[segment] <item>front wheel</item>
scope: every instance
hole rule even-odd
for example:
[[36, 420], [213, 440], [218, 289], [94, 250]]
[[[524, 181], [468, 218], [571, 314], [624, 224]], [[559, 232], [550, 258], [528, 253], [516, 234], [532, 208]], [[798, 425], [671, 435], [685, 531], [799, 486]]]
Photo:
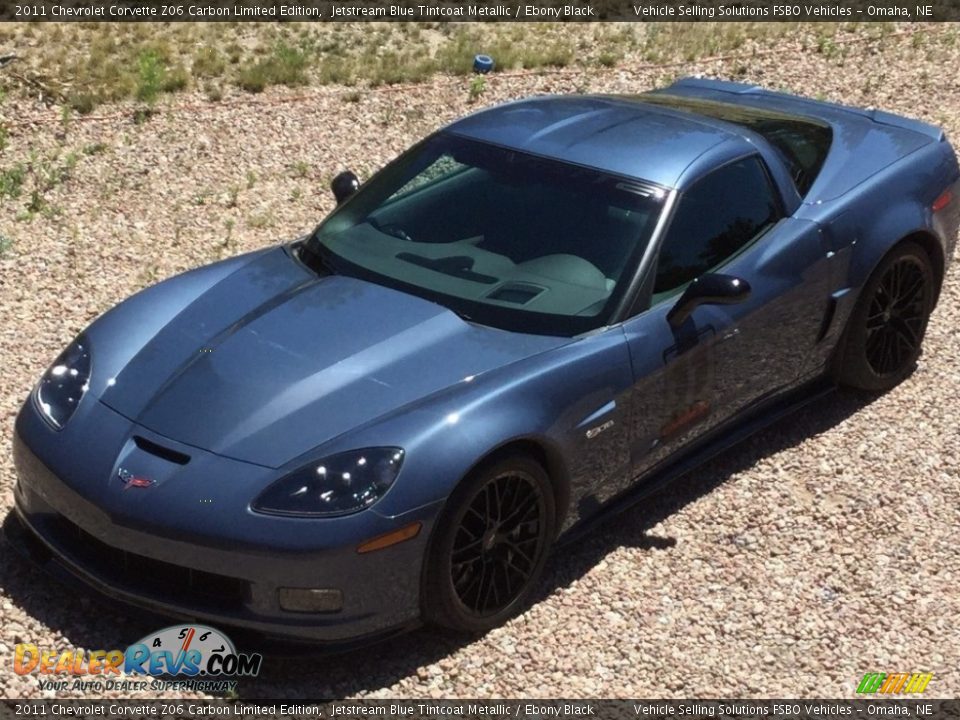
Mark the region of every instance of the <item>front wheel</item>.
[[428, 554], [424, 588], [424, 612], [428, 622], [459, 631], [484, 632], [501, 624], [525, 608], [542, 573], [555, 531], [555, 501], [550, 480], [540, 464], [525, 455], [513, 455], [480, 467], [454, 491], [441, 517]]
[[840, 383], [854, 388], [872, 391], [885, 391], [898, 384], [912, 372], [921, 353], [921, 347], [930, 314], [933, 308], [936, 288], [934, 271], [928, 256], [922, 247], [912, 242], [903, 242], [887, 255], [867, 282], [849, 320], [841, 345], [836, 374]]

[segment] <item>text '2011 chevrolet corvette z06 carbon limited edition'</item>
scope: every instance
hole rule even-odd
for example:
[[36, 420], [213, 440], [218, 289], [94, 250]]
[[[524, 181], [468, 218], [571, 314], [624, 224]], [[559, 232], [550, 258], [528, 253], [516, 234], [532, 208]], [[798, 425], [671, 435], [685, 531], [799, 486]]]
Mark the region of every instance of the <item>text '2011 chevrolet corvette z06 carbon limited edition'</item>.
[[622, 507], [829, 386], [839, 384], [877, 392], [893, 387], [913, 370], [960, 223], [960, 176], [955, 153], [939, 128], [886, 113], [853, 109], [719, 81], [685, 79], [664, 90], [633, 96], [541, 97], [484, 110], [440, 130], [397, 158], [362, 186], [350, 172], [333, 181], [339, 207], [307, 237], [197, 269], [147, 288], [101, 316], [59, 355], [31, 393], [16, 422], [16, 519], [8, 529], [16, 542], [52, 568], [136, 606], [279, 636], [335, 645], [375, 639], [423, 622], [476, 633], [498, 625], [528, 604], [551, 547], [602, 514]]

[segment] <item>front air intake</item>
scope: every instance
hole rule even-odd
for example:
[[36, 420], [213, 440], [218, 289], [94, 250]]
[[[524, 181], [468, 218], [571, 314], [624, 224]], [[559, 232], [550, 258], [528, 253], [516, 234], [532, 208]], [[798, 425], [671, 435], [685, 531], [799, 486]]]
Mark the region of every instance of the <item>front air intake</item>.
[[191, 459], [189, 455], [177, 451], [158, 444], [140, 436], [134, 436], [133, 439], [136, 445], [139, 449], [168, 461], [181, 465], [186, 465]]

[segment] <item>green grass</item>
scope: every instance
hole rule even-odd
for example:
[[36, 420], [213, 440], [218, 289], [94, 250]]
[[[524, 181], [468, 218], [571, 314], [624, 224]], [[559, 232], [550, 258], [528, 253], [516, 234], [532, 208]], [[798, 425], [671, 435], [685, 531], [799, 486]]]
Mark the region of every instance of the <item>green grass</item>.
[[136, 96], [138, 100], [151, 104], [155, 102], [161, 91], [164, 75], [163, 63], [157, 53], [151, 50], [147, 50], [138, 57], [138, 82], [136, 90]]
[[468, 93], [468, 99], [471, 101], [475, 101], [486, 91], [486, 78], [482, 75], [477, 75], [470, 82]]
[[303, 50], [291, 46], [283, 41], [278, 41], [271, 54], [253, 65], [241, 71], [237, 80], [237, 85], [248, 92], [258, 93], [272, 85], [282, 85], [290, 87], [302, 86], [308, 84], [307, 70], [309, 61], [307, 55]]
[[36, 152], [31, 153], [27, 162], [22, 162], [0, 171], [0, 200], [16, 200], [25, 197], [21, 212], [17, 216], [18, 220], [28, 220], [38, 213], [48, 216], [59, 214], [60, 210], [57, 206], [49, 202], [48, 195], [55, 189], [70, 179], [82, 155], [76, 152], [71, 152], [61, 156], [58, 150], [50, 155], [42, 156]]
[[[78, 113], [89, 113], [104, 103], [133, 100], [151, 109], [166, 95], [194, 87], [216, 102], [232, 88], [258, 94], [273, 86], [300, 87], [310, 85], [374, 86], [425, 81], [436, 73], [469, 76], [476, 53], [493, 55], [497, 72], [539, 68], [635, 66], [640, 63], [679, 63], [729, 53], [750, 54], [785, 36], [799, 38], [803, 47], [833, 57], [843, 51], [837, 40], [855, 33], [883, 37], [893, 26], [886, 23], [795, 23], [741, 22], [657, 23], [288, 23], [217, 23], [112, 24], [108, 33], [97, 23], [21, 23], [0, 25], [0, 46], [23, 51], [18, 70], [47, 88], [48, 93]], [[927, 46], [956, 41], [957, 31], [948, 29], [914, 41]], [[345, 95], [347, 102], [361, 96]]]
[[22, 164], [18, 164], [11, 168], [0, 171], [0, 199], [5, 198], [15, 199], [20, 197], [26, 176], [26, 167]]
[[0, 259], [8, 256], [14, 245], [14, 240], [9, 237], [4, 235], [0, 235]]

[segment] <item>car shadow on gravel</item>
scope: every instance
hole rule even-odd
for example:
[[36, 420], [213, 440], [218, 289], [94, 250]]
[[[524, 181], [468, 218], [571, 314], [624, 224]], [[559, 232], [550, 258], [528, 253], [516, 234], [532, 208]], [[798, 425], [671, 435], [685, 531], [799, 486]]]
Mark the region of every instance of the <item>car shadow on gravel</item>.
[[651, 535], [648, 530], [708, 494], [733, 476], [754, 466], [763, 459], [795, 446], [812, 437], [828, 431], [877, 399], [877, 395], [845, 390], [836, 390], [791, 413], [736, 445], [723, 451], [700, 467], [686, 473], [626, 510], [604, 520], [563, 556], [559, 563], [555, 557], [551, 565], [552, 575], [540, 599], [577, 580], [616, 548], [667, 549], [676, 545], [676, 538]]
[[0, 535], [0, 591], [22, 610], [23, 620], [16, 619], [4, 625], [15, 643], [39, 643], [50, 634], [40, 626], [53, 629], [65, 638], [65, 645], [94, 649], [124, 648], [151, 631], [169, 624], [150, 612], [130, 612], [104, 597], [74, 586], [61, 583], [37, 567], [12, 547], [7, 538], [10, 527], [18, 522], [12, 510], [3, 520], [3, 531]]
[[[685, 475], [628, 510], [606, 520], [575, 544], [552, 557], [534, 600], [539, 603], [584, 575], [616, 548], [667, 549], [677, 544], [675, 538], [651, 535], [648, 529], [715, 489], [733, 475], [774, 454], [832, 428], [870, 403], [874, 397], [839, 390], [814, 402], [714, 458], [706, 466]], [[225, 627], [243, 651], [261, 651], [267, 656], [258, 679], [240, 681], [236, 692], [240, 698], [341, 698], [392, 686], [413, 674], [428, 684], [431, 676], [429, 666], [439, 663], [476, 639], [421, 629], [384, 641], [374, 647], [333, 655], [321, 654], [309, 648], [279, 651], [274, 645], [262, 645]], [[31, 619], [59, 632], [69, 644], [90, 648], [121, 648], [152, 631], [171, 623], [155, 615], [103, 604], [102, 600], [65, 588], [31, 566], [4, 542], [0, 546], [0, 587]], [[29, 627], [14, 627], [15, 642], [35, 642], [38, 632]]]

